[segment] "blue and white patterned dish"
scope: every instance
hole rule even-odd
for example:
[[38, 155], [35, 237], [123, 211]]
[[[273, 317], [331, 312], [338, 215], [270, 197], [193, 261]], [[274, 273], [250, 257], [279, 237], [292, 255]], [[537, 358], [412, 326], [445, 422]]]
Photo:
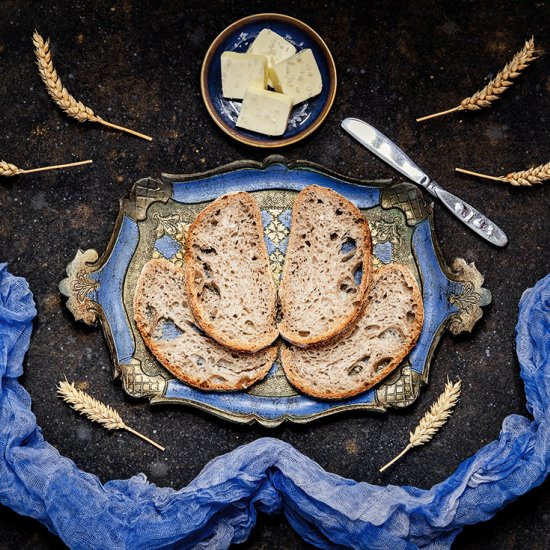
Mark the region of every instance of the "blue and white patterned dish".
[[[214, 40], [205, 57], [201, 72], [201, 89], [204, 101], [208, 111], [218, 126], [230, 136], [245, 144], [265, 148], [285, 146], [298, 141], [310, 134], [323, 122], [333, 103], [336, 91], [336, 71], [333, 59], [327, 46], [317, 33], [301, 21], [288, 16], [277, 14], [258, 14], [241, 19], [228, 27]], [[224, 51], [245, 52], [263, 28], [269, 28], [293, 44], [299, 51], [306, 48], [311, 49], [318, 64], [323, 83], [322, 92], [317, 96], [295, 106], [291, 112], [287, 129], [283, 135], [278, 137], [266, 136], [236, 127], [236, 123], [242, 102], [225, 99], [222, 94], [220, 57]]]
[[[474, 266], [458, 259], [450, 270], [441, 259], [433, 231], [431, 208], [427, 207], [418, 188], [408, 183], [393, 184], [389, 181], [357, 181], [338, 175], [317, 165], [301, 161], [290, 164], [281, 157], [273, 156], [262, 163], [242, 161], [201, 174], [176, 176], [164, 175], [161, 180], [149, 178], [136, 182], [129, 199], [123, 203], [109, 248], [100, 258], [95, 250], [79, 251], [67, 268], [68, 276], [59, 287], [69, 299], [67, 305], [76, 318], [91, 324], [101, 320], [111, 350], [116, 369], [127, 393], [134, 397], [149, 397], [152, 403], [177, 403], [191, 405], [236, 422], [257, 421], [266, 426], [275, 426], [286, 420], [303, 423], [319, 417], [345, 410], [361, 409], [382, 411], [392, 407], [405, 407], [416, 400], [422, 384], [427, 382], [431, 356], [445, 327], [456, 333], [470, 330], [482, 314], [480, 306], [490, 303], [490, 294], [482, 287], [483, 279]], [[415, 347], [394, 373], [374, 388], [355, 397], [338, 401], [317, 400], [300, 394], [290, 385], [276, 362], [267, 377], [246, 392], [206, 392], [191, 387], [175, 379], [155, 359], [147, 349], [133, 320], [133, 298], [139, 272], [149, 259], [163, 257], [183, 267], [186, 228], [207, 204], [221, 195], [237, 191], [251, 192], [260, 203], [266, 242], [273, 272], [277, 281], [284, 260], [290, 227], [292, 203], [297, 192], [311, 184], [329, 187], [345, 196], [359, 207], [369, 222], [372, 234], [375, 266], [396, 262], [408, 265], [422, 288], [425, 314], [423, 330]]]

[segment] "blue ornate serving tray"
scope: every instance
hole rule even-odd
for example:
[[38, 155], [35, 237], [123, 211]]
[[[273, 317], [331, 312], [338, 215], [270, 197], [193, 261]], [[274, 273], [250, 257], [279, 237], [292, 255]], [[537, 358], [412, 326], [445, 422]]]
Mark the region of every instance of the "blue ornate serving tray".
[[[111, 241], [101, 258], [95, 250], [79, 250], [67, 269], [67, 277], [60, 284], [60, 291], [68, 297], [67, 305], [75, 318], [89, 324], [102, 323], [115, 366], [115, 376], [121, 377], [123, 389], [134, 398], [149, 398], [151, 403], [175, 403], [193, 406], [236, 422], [257, 422], [266, 426], [276, 426], [286, 420], [302, 423], [344, 410], [360, 409], [383, 411], [389, 408], [405, 407], [415, 401], [423, 384], [427, 383], [431, 356], [443, 332], [447, 328], [455, 334], [471, 330], [482, 315], [481, 307], [491, 302], [490, 293], [482, 287], [483, 278], [474, 266], [459, 258], [449, 268], [442, 259], [434, 236], [431, 206], [425, 202], [419, 189], [408, 183], [393, 183], [387, 180], [361, 181], [344, 177], [315, 164], [302, 161], [289, 163], [281, 156], [270, 156], [263, 163], [240, 161], [201, 174], [183, 175], [164, 175], [159, 179], [146, 178], [136, 182], [128, 199], [123, 201]], [[300, 394], [290, 386], [278, 364], [274, 364], [268, 376], [246, 392], [222, 393], [201, 391], [190, 387], [176, 379], [158, 363], [146, 347], [133, 320], [133, 296], [138, 277], [144, 264], [151, 258], [164, 257], [178, 265], [183, 265], [186, 230], [195, 217], [209, 202], [226, 193], [243, 190], [253, 193], [261, 206], [266, 242], [274, 276], [277, 282], [281, 271], [289, 235], [291, 207], [296, 193], [311, 184], [329, 187], [345, 196], [359, 207], [369, 222], [373, 239], [374, 266], [396, 262], [408, 265], [421, 285], [425, 311], [424, 327], [416, 346], [392, 375], [370, 390], [352, 398], [339, 401], [316, 400]]]

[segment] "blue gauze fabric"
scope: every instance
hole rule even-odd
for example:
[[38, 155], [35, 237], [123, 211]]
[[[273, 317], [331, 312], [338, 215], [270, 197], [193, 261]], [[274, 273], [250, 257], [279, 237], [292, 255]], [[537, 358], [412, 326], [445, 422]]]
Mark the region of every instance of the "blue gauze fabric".
[[285, 514], [291, 525], [305, 540], [322, 548], [409, 549], [417, 548], [448, 549], [463, 526], [487, 520], [508, 503], [543, 482], [550, 468], [550, 274], [524, 293], [520, 303], [517, 330], [517, 350], [526, 392], [528, 409], [534, 420], [513, 414], [505, 419], [499, 438], [462, 463], [448, 479], [428, 490], [404, 486], [377, 486], [347, 479], [328, 473], [290, 445], [273, 438], [263, 438], [212, 460], [188, 486], [178, 491], [149, 484], [143, 474], [102, 484], [96, 476], [80, 471], [72, 461], [60, 455], [44, 438], [31, 411], [31, 398], [16, 379], [22, 374], [22, 362], [29, 345], [32, 320], [37, 312], [26, 282], [7, 273], [6, 264], [0, 264], [0, 481], [0, 502], [18, 513], [38, 519], [73, 549], [227, 548], [230, 544], [245, 541], [255, 523], [257, 511]]

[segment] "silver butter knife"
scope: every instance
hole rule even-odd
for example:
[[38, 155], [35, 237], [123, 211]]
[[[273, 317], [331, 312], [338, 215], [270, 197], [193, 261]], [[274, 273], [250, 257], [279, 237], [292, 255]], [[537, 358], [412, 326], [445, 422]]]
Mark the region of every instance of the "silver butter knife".
[[491, 243], [503, 248], [508, 242], [507, 236], [499, 227], [473, 207], [446, 190], [439, 184], [430, 178], [393, 142], [372, 126], [361, 120], [354, 118], [346, 118], [342, 123], [342, 128], [368, 149], [410, 180], [423, 187], [431, 194], [436, 197], [460, 220], [471, 229]]

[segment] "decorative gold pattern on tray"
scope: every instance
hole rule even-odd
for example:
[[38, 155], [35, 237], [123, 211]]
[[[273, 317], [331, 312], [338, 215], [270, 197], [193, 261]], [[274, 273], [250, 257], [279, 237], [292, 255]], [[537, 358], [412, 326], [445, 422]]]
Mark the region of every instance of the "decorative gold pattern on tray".
[[[166, 381], [162, 376], [158, 375], [150, 374], [142, 368], [142, 363], [136, 359], [132, 359], [129, 363], [118, 367], [121, 373], [122, 383], [127, 392], [134, 397], [139, 398], [152, 396], [162, 394], [166, 385]], [[151, 360], [150, 364], [152, 367], [153, 363]], [[155, 367], [152, 371], [156, 370]]]
[[271, 376], [262, 380], [250, 388], [249, 393], [253, 395], [271, 397], [271, 396], [284, 397], [296, 396], [298, 393], [289, 383], [285, 376], [283, 371], [279, 363], [277, 363], [277, 369]]
[[402, 183], [393, 185], [384, 189], [382, 194], [381, 203], [382, 207], [386, 209], [395, 208], [399, 208], [405, 213], [407, 220], [407, 224], [414, 225], [426, 218], [429, 212], [423, 199], [420, 190], [415, 186], [409, 183]]
[[420, 385], [420, 375], [410, 368], [410, 364], [406, 361], [403, 366], [397, 369], [377, 389], [377, 401], [382, 404], [400, 408], [405, 407], [415, 401], [419, 391]]
[[378, 243], [389, 242], [395, 245], [401, 244], [403, 230], [398, 216], [395, 213], [390, 215], [382, 217], [382, 218], [370, 224], [373, 241]]
[[144, 178], [135, 183], [131, 191], [129, 199], [122, 202], [123, 212], [136, 221], [140, 221], [145, 219], [148, 207], [153, 203], [159, 201], [166, 202], [170, 197], [170, 185], [157, 179], [149, 178]]
[[157, 212], [155, 212], [152, 217], [158, 222], [155, 228], [157, 238], [159, 238], [166, 234], [174, 236], [178, 233], [180, 222], [180, 216], [176, 214], [163, 217]]
[[267, 210], [273, 217], [273, 221], [270, 222], [266, 229], [266, 233], [267, 237], [271, 239], [275, 244], [278, 244], [284, 240], [289, 234], [289, 229], [278, 220], [278, 216], [282, 213], [282, 209], [271, 209]]
[[290, 231], [289, 227], [280, 221], [279, 216], [285, 213], [285, 210], [281, 208], [272, 208], [265, 211], [272, 217], [272, 220], [265, 229], [265, 236], [274, 243], [277, 247], [274, 251], [269, 254], [270, 264], [275, 281], [276, 286], [278, 287], [283, 268], [284, 260], [284, 255], [280, 248], [281, 244], [289, 237]]

